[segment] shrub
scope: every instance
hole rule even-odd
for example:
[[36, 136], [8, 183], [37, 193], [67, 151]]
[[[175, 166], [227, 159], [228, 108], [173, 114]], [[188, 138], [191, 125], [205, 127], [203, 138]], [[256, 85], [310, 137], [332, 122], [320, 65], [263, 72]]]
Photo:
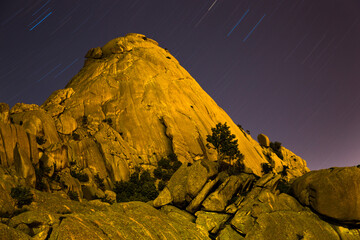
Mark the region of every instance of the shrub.
[[244, 172], [245, 168], [245, 166], [241, 159], [238, 159], [234, 164], [229, 167], [227, 172], [228, 172], [229, 175], [238, 175], [243, 172]]
[[160, 180], [158, 184], [158, 190], [161, 191], [165, 188], [166, 184], [166, 182], [162, 180]]
[[88, 117], [84, 115], [81, 120], [83, 125], [86, 126], [88, 123]]
[[79, 201], [79, 196], [77, 192], [75, 191], [70, 191], [69, 190], [68, 195], [70, 199], [75, 201]]
[[182, 163], [179, 161], [176, 155], [177, 154], [172, 153], [167, 156], [167, 157], [160, 159], [160, 160], [156, 169], [154, 169], [154, 174], [155, 178], [163, 180], [165, 182], [169, 181], [172, 175], [178, 170]]
[[16, 202], [16, 203], [19, 208], [22, 208], [22, 206], [31, 204], [34, 199], [33, 198], [33, 194], [31, 193], [29, 188], [23, 187], [19, 185], [17, 187], [11, 188], [11, 191], [10, 196], [17, 201]]
[[80, 139], [80, 135], [74, 132], [72, 133], [72, 137], [75, 141], [79, 141]]
[[162, 168], [163, 169], [171, 169], [170, 159], [166, 158], [163, 158], [158, 161], [158, 166]]
[[76, 178], [81, 182], [88, 182], [89, 180], [89, 176], [85, 173], [78, 172], [71, 170], [70, 173], [72, 177]]
[[114, 191], [116, 194], [116, 198], [117, 202], [140, 201], [146, 202], [154, 199], [158, 196], [158, 192], [155, 185], [155, 179], [151, 177], [150, 172], [146, 171], [141, 172], [141, 171], [138, 167], [133, 174], [131, 174], [129, 182], [121, 181], [115, 183]]
[[103, 191], [105, 191], [105, 188], [104, 179], [101, 178], [98, 173], [94, 176], [94, 180], [97, 186]]
[[268, 163], [263, 163], [261, 164], [262, 170], [262, 172], [265, 174], [270, 173], [273, 169], [273, 167]]
[[36, 136], [36, 142], [40, 145], [42, 145], [46, 143], [47, 139], [44, 138], [44, 136]]
[[283, 171], [282, 169], [281, 174], [284, 178], [285, 177], [288, 175], [287, 170], [290, 168], [287, 166], [283, 166]]
[[161, 168], [157, 167], [158, 168], [154, 169], [153, 173], [155, 178], [160, 179], [162, 179], [163, 170]]

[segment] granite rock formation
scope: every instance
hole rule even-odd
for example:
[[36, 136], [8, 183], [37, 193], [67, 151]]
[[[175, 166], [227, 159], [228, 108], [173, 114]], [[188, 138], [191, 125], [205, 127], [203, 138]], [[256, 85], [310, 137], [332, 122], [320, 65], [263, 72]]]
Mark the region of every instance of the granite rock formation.
[[[276, 153], [269, 145], [270, 139], [263, 135], [256, 141], [233, 122], [168, 51], [158, 46], [157, 42], [140, 34], [129, 34], [111, 41], [104, 46], [88, 50], [83, 68], [64, 88], [56, 91], [41, 105], [18, 103], [10, 109], [6, 103], [0, 103], [0, 239], [23, 239], [223, 239], [359, 239], [360, 234], [356, 227], [358, 223], [358, 203], [350, 198], [359, 195], [355, 186], [350, 187], [352, 179], [358, 179], [356, 168], [340, 170], [336, 169], [310, 173], [305, 161], [284, 147], [280, 147]], [[155, 200], [147, 203], [138, 202], [114, 203], [117, 197], [113, 191], [117, 183], [128, 180], [138, 167], [153, 173], [161, 159], [174, 153], [182, 163]], [[206, 147], [206, 137], [217, 123], [226, 123], [238, 141], [240, 151], [244, 156], [244, 171], [236, 176], [219, 170], [215, 151]], [[20, 207], [11, 195], [11, 190], [18, 185], [30, 187], [35, 200], [29, 205]], [[351, 194], [339, 208], [333, 209], [334, 202], [342, 200], [331, 195], [331, 191], [341, 193], [342, 182], [349, 186]], [[270, 173], [265, 174], [261, 166], [267, 162], [271, 168]], [[292, 182], [293, 196], [288, 191]], [[336, 219], [336, 225], [327, 218]]]
[[[205, 159], [213, 162], [217, 158], [215, 150], [206, 148], [206, 137], [217, 123], [227, 123], [238, 140], [240, 152], [245, 156], [244, 161], [245, 166], [257, 175], [261, 175], [261, 164], [270, 161], [276, 172], [281, 172], [285, 165], [288, 170], [290, 179], [308, 172], [305, 161], [282, 146], [281, 150], [285, 157], [281, 159], [269, 149], [262, 146], [234, 123], [231, 119], [210, 97], [168, 51], [158, 46], [158, 43], [140, 34], [129, 34], [124, 37], [117, 38], [101, 47], [91, 49], [86, 55], [86, 60], [83, 68], [67, 85], [65, 89], [57, 90], [41, 105], [19, 103], [10, 109], [5, 103], [0, 105], [0, 156], [2, 166], [9, 167], [22, 160], [28, 166], [21, 170], [17, 167], [19, 174], [31, 185], [35, 184], [31, 164], [36, 168], [42, 167], [49, 171], [48, 176], [68, 168], [73, 162], [82, 171], [88, 172], [92, 176], [97, 174], [104, 179], [107, 187], [111, 188], [116, 181], [128, 180], [136, 165], [146, 169], [154, 169], [161, 158], [171, 153], [175, 153], [181, 162], [192, 162]], [[16, 144], [20, 150], [15, 152]]]
[[[239, 239], [250, 239], [257, 240], [266, 239], [293, 240], [302, 239], [360, 239], [360, 226], [352, 222], [350, 226], [348, 221], [336, 222], [331, 221], [318, 214], [305, 204], [301, 204], [291, 193], [291, 189], [295, 189], [300, 186], [305, 186], [301, 189], [307, 189], [307, 185], [300, 184], [311, 176], [312, 172], [298, 178], [292, 183], [286, 182], [284, 177], [280, 174], [269, 173], [259, 178], [253, 174], [245, 173], [229, 176], [226, 172], [221, 172], [206, 182], [196, 196], [190, 196], [185, 187], [174, 191], [169, 185], [180, 185], [181, 176], [186, 177], [186, 167], [189, 171], [193, 166], [183, 167], [171, 177], [168, 185], [152, 204], [158, 208], [162, 208], [174, 205], [191, 213], [195, 216], [195, 224], [201, 229], [206, 230], [211, 238], [220, 240]], [[347, 214], [353, 211], [355, 215], [358, 208], [357, 202], [349, 200], [355, 198], [350, 192], [349, 197], [343, 199], [350, 205], [341, 209], [344, 205], [340, 203], [342, 195], [337, 195], [335, 190], [335, 195], [328, 200], [328, 210], [332, 207], [337, 211], [338, 215]], [[345, 168], [337, 174], [339, 179], [345, 179], [355, 168]], [[330, 188], [320, 183], [322, 187], [332, 190], [343, 186], [340, 182], [335, 180]], [[172, 196], [183, 195], [182, 202], [174, 202]], [[168, 196], [168, 201], [163, 201], [164, 196]], [[327, 173], [332, 170], [323, 170]], [[314, 171], [314, 176], [318, 172]]]

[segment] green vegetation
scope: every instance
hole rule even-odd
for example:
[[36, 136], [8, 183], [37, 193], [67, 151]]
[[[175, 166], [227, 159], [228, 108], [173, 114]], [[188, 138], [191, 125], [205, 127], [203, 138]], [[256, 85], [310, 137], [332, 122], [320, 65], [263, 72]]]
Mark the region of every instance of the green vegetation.
[[158, 190], [161, 191], [165, 188], [167, 182], [166, 182], [162, 180], [160, 180], [158, 184]]
[[155, 178], [159, 179], [165, 182], [165, 183], [170, 180], [171, 177], [175, 172], [181, 165], [181, 163], [182, 162], [178, 161], [176, 154], [172, 154], [174, 153], [170, 154], [166, 157], [161, 159], [158, 163], [158, 167], [154, 170], [153, 175], [154, 173]]
[[115, 185], [114, 191], [116, 194], [116, 198], [117, 202], [140, 201], [146, 202], [154, 199], [158, 196], [158, 192], [155, 185], [155, 178], [152, 178], [148, 171], [143, 171], [141, 172], [140, 168], [136, 168], [134, 173], [130, 176], [130, 180], [126, 182], [124, 181], [116, 182]]
[[33, 201], [33, 194], [31, 193], [29, 188], [23, 187], [20, 185], [17, 186], [11, 189], [11, 191], [10, 196], [17, 201], [16, 202], [16, 203], [19, 208], [22, 208], [22, 206], [31, 204]]
[[283, 155], [281, 151], [281, 143], [276, 141], [274, 142], [270, 142], [270, 147], [273, 151], [279, 158], [283, 160]]
[[83, 126], [86, 126], [88, 123], [88, 117], [84, 115], [83, 117], [82, 115], [81, 121]]
[[229, 127], [226, 122], [225, 124], [218, 123], [215, 128], [211, 129], [213, 135], [207, 135], [207, 139], [208, 144], [206, 146], [209, 148], [213, 147], [217, 152], [219, 157], [218, 162], [219, 166], [219, 170], [227, 170], [231, 174], [238, 174], [244, 170], [243, 160], [245, 156], [239, 152], [238, 145], [238, 140], [235, 140], [236, 136], [230, 132]]
[[[146, 202], [154, 199], [158, 196], [159, 192], [164, 188], [171, 177], [175, 172], [181, 165], [181, 163], [177, 158], [176, 154], [169, 154], [167, 157], [163, 158], [158, 162], [158, 167], [153, 171], [154, 177], [152, 177], [149, 171], [141, 170], [139, 167], [135, 168], [135, 172], [130, 175], [130, 180], [126, 182], [124, 181], [116, 182], [113, 190], [116, 194], [116, 198], [117, 202], [140, 201]], [[98, 178], [95, 174], [95, 181], [97, 182], [101, 182], [101, 179], [96, 180]], [[158, 180], [158, 187], [156, 187], [156, 183]]]
[[87, 182], [89, 181], [89, 177], [86, 173], [82, 173], [74, 170], [71, 170], [70, 173], [72, 177], [76, 178], [81, 182]]
[[74, 132], [72, 133], [72, 137], [75, 141], [79, 141], [80, 139], [80, 135]]
[[79, 201], [79, 196], [77, 192], [75, 191], [70, 191], [69, 190], [68, 195], [70, 199], [75, 201]]
[[[228, 165], [230, 166], [225, 167], [225, 171], [226, 169], [228, 173], [230, 175], [238, 175], [243, 172], [244, 172], [245, 168], [245, 166], [242, 161], [243, 161], [243, 158], [239, 159], [237, 159], [233, 165]], [[220, 170], [222, 170], [221, 168]]]
[[266, 163], [262, 163], [261, 165], [262, 169], [262, 173], [265, 174], [272, 172], [273, 168], [271, 165], [272, 164]]

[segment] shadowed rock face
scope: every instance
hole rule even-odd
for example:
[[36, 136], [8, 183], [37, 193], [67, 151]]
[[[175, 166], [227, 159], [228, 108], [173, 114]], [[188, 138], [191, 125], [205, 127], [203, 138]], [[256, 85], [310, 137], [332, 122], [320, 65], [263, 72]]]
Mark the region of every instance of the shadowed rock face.
[[360, 168], [356, 167], [348, 167], [346, 168], [332, 168], [309, 172], [303, 176], [296, 179], [292, 185], [293, 192], [303, 205], [311, 206], [316, 212], [344, 223], [360, 224]]

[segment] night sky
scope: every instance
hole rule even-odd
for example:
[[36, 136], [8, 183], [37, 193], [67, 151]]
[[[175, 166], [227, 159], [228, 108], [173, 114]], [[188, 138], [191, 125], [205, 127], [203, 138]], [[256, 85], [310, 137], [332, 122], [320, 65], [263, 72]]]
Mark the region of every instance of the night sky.
[[160, 46], [169, 50], [212, 98], [227, 112], [234, 121], [250, 131], [255, 140], [259, 132], [268, 135], [271, 141], [277, 141], [306, 160], [310, 169], [358, 165], [360, 160], [360, 1], [356, 0], [164, 0], [29, 0], [0, 1], [0, 102], [5, 102], [12, 106], [18, 102], [42, 104], [53, 91], [64, 87], [71, 78], [82, 68], [85, 53], [91, 48], [103, 45], [112, 39], [132, 32], [141, 33], [159, 42]]

